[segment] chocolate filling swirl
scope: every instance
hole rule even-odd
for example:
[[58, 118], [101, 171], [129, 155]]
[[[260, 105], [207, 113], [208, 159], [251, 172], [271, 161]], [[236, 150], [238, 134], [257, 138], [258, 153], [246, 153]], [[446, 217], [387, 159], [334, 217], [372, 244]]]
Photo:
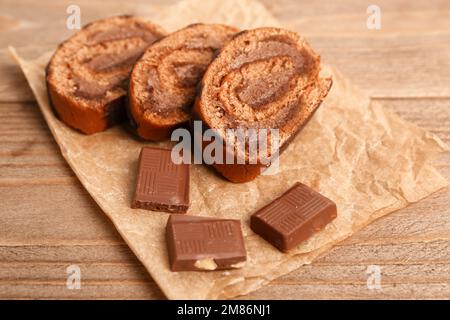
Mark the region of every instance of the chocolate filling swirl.
[[[233, 52], [224, 51], [216, 61], [226, 60], [226, 66], [211, 76], [211, 83], [206, 82], [204, 87], [205, 95], [214, 100], [214, 110], [219, 116], [220, 122], [215, 123], [220, 127], [236, 128], [243, 126], [249, 128], [281, 128], [289, 120], [293, 113], [301, 111], [302, 100], [308, 87], [317, 80], [319, 70], [318, 57], [311, 49], [305, 46], [299, 47], [297, 40], [287, 35], [272, 35], [258, 40], [250, 38], [248, 44], [234, 48]], [[210, 70], [214, 70], [215, 66], [211, 66]]]
[[[227, 149], [237, 151], [246, 161], [243, 166], [214, 165], [225, 177], [235, 182], [249, 181], [259, 174], [259, 163], [252, 167], [247, 160], [256, 155], [250, 155], [247, 135], [244, 142], [245, 148], [233, 137], [229, 139], [229, 129], [244, 129], [266, 130], [267, 138], [273, 130], [278, 130], [278, 144], [283, 151], [287, 144], [305, 124], [326, 96], [331, 86], [331, 79], [320, 77], [320, 58], [298, 34], [286, 30], [274, 28], [260, 28], [241, 32], [223, 47], [220, 53], [209, 66], [203, 77], [201, 92], [196, 102], [194, 112], [197, 118], [203, 121], [204, 127], [214, 129], [226, 143]], [[249, 136], [251, 130], [246, 130]]]
[[272, 28], [263, 28], [244, 32], [238, 36], [226, 46], [210, 66], [204, 77], [202, 94], [200, 98], [200, 111], [207, 119], [208, 124], [214, 128], [270, 128], [299, 127], [301, 123], [291, 123], [310, 111], [311, 107], [305, 103], [312, 87], [317, 86], [320, 67], [319, 56], [313, 52], [309, 45], [296, 34], [288, 31]]
[[[172, 129], [190, 120], [191, 108], [195, 100], [197, 84], [201, 79], [207, 67], [213, 59], [217, 50], [238, 31], [234, 28], [222, 25], [195, 24], [173, 33], [151, 46], [133, 68], [130, 86], [130, 107], [131, 113], [137, 125], [138, 134], [145, 139], [158, 140], [168, 136]], [[156, 136], [154, 130], [160, 131]], [[161, 127], [165, 130], [163, 134]]]
[[147, 47], [162, 36], [162, 32], [154, 28], [154, 26], [132, 17], [123, 16], [95, 22], [83, 28], [82, 32], [78, 33], [62, 45], [59, 50], [64, 51], [64, 63], [70, 71], [67, 78], [71, 80], [71, 90], [74, 96], [89, 99], [104, 99], [108, 92], [115, 91], [125, 94], [129, 74], [133, 65], [145, 51]]
[[[75, 63], [79, 67], [73, 68], [74, 78], [75, 95], [90, 99], [102, 98], [109, 91], [120, 88], [125, 92], [128, 82], [127, 80], [133, 64], [139, 59], [150, 44], [157, 40], [160, 36], [143, 27], [139, 24], [129, 25], [129, 29], [116, 29], [99, 31], [88, 38], [88, 44], [87, 53], [76, 59]], [[96, 81], [100, 76], [108, 80], [103, 82]], [[130, 41], [131, 45], [125, 43]], [[87, 54], [88, 58], [84, 58]]]
[[195, 89], [197, 84], [213, 57], [214, 48], [206, 46], [206, 43], [204, 47], [195, 49], [188, 49], [186, 45], [167, 53], [163, 52], [157, 55], [158, 64], [151, 67], [147, 70], [148, 74], [147, 87], [149, 93], [149, 99], [144, 105], [145, 109], [154, 111], [160, 115], [167, 115], [177, 110], [184, 112], [187, 117], [190, 113], [190, 109], [195, 97]]
[[133, 65], [150, 45], [165, 34], [161, 28], [141, 18], [129, 16], [117, 16], [93, 22], [87, 25], [59, 46], [52, 58], [47, 68], [47, 82], [52, 102], [60, 118], [69, 125], [85, 133], [89, 134], [101, 131], [125, 118], [125, 111], [124, 100], [127, 90], [129, 75]]

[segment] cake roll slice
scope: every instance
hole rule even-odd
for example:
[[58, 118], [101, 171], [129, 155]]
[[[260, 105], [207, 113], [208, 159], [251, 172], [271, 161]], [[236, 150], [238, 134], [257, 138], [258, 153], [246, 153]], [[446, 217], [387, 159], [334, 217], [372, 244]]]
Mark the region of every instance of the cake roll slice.
[[47, 67], [46, 81], [50, 100], [59, 118], [68, 125], [86, 134], [91, 134], [102, 131], [113, 125], [126, 119], [125, 99], [127, 92], [129, 77], [133, 64], [144, 52], [150, 44], [159, 39], [165, 34], [161, 27], [140, 18], [129, 16], [117, 16], [93, 22], [85, 26], [66, 41], [59, 45]]
[[[326, 96], [332, 84], [332, 79], [320, 76], [320, 58], [303, 38], [294, 32], [277, 28], [260, 28], [241, 32], [225, 45], [207, 69], [201, 82], [201, 88], [194, 109], [194, 118], [202, 121], [203, 127], [211, 129], [224, 141], [224, 161], [213, 163], [214, 167], [228, 179], [233, 182], [246, 182], [255, 178], [271, 164], [261, 160], [261, 152], [255, 153], [248, 145], [251, 130], [259, 134], [264, 130], [268, 131], [266, 145], [274, 144], [270, 139], [272, 132], [277, 132], [279, 151], [283, 150], [310, 118]], [[226, 134], [230, 130], [243, 130], [245, 134], [243, 142], [238, 147], [236, 135]], [[268, 151], [267, 158], [274, 156]], [[209, 144], [204, 142], [203, 149]], [[231, 163], [226, 159], [234, 159]], [[244, 159], [240, 163], [237, 159]]]
[[216, 51], [239, 30], [229, 26], [214, 24], [195, 24], [186, 27], [167, 36], [150, 46], [133, 68], [130, 80], [128, 105], [130, 118], [135, 127], [136, 133], [142, 138], [147, 140], [158, 141], [170, 138], [172, 130], [180, 126], [187, 124], [191, 117], [191, 110], [196, 94], [196, 87], [207, 67], [214, 57]]

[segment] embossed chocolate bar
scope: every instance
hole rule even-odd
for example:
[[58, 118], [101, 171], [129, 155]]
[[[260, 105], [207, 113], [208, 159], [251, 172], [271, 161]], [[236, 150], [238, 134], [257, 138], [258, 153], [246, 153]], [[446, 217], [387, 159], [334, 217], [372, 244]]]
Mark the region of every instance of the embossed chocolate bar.
[[135, 192], [131, 206], [133, 208], [139, 208], [156, 211], [163, 211], [175, 213], [185, 213], [189, 206], [189, 164], [176, 164], [172, 162], [171, 155], [171, 150], [156, 148], [143, 147], [141, 151], [139, 161], [138, 173]]
[[327, 198], [305, 185], [297, 182], [296, 184], [279, 197], [252, 215], [250, 223], [251, 229], [273, 245], [283, 251], [287, 251], [295, 247], [322, 229], [337, 216], [336, 204]]
[[166, 234], [169, 257], [170, 267], [172, 271], [202, 271], [239, 268], [242, 267], [246, 259], [246, 253], [240, 220], [210, 218], [181, 215], [171, 215], [168, 220], [166, 227]]

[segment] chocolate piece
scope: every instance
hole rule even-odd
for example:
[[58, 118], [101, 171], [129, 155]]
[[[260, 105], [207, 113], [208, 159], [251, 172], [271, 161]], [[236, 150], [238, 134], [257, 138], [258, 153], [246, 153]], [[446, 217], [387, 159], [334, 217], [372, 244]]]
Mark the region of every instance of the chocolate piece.
[[189, 164], [176, 164], [172, 162], [171, 155], [171, 150], [156, 148], [143, 147], [140, 154], [136, 189], [131, 206], [133, 208], [139, 208], [156, 211], [163, 211], [175, 213], [185, 213], [189, 206]]
[[293, 248], [316, 233], [323, 228], [337, 216], [336, 204], [327, 198], [301, 183], [297, 183], [282, 195], [252, 215], [250, 223], [251, 229], [273, 245], [283, 251], [287, 251]]
[[168, 220], [166, 227], [166, 233], [170, 264], [171, 271], [202, 271], [228, 269], [238, 268], [242, 267], [246, 259], [246, 252], [241, 228], [241, 224], [239, 220], [209, 218], [191, 216], [171, 215]]

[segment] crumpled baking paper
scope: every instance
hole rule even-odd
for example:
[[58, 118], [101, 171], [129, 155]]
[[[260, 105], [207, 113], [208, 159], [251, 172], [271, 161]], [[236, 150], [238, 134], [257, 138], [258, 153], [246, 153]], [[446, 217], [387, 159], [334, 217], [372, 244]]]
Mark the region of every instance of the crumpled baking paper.
[[[273, 279], [309, 263], [337, 243], [377, 218], [423, 198], [449, 184], [431, 164], [431, 159], [448, 147], [435, 136], [387, 111], [353, 86], [336, 70], [326, 67], [324, 71], [332, 74], [334, 83], [328, 96], [313, 118], [280, 157], [280, 172], [272, 176], [261, 176], [249, 183], [235, 184], [228, 182], [204, 165], [192, 165], [191, 170], [191, 204], [188, 214], [194, 215], [241, 219], [249, 261], [243, 269], [228, 271], [198, 272], [170, 272], [164, 234], [168, 214], [129, 208], [134, 189], [137, 163], [140, 148], [145, 145], [170, 146], [169, 142], [156, 144], [137, 141], [124, 128], [116, 127], [94, 136], [85, 136], [67, 127], [56, 118], [49, 105], [44, 78], [44, 69], [50, 57], [48, 53], [33, 61], [24, 61], [12, 50], [36, 97], [40, 108], [63, 155], [89, 193], [112, 221], [124, 239], [169, 299], [204, 299], [227, 298], [245, 294], [258, 288]], [[339, 216], [323, 230], [288, 254], [281, 253], [249, 229], [249, 218], [252, 213], [282, 193], [296, 181], [303, 182], [336, 202]], [[193, 22], [223, 22], [243, 28], [280, 24], [259, 2], [232, 0], [196, 1], [188, 0], [153, 15], [152, 19], [170, 31]]]

